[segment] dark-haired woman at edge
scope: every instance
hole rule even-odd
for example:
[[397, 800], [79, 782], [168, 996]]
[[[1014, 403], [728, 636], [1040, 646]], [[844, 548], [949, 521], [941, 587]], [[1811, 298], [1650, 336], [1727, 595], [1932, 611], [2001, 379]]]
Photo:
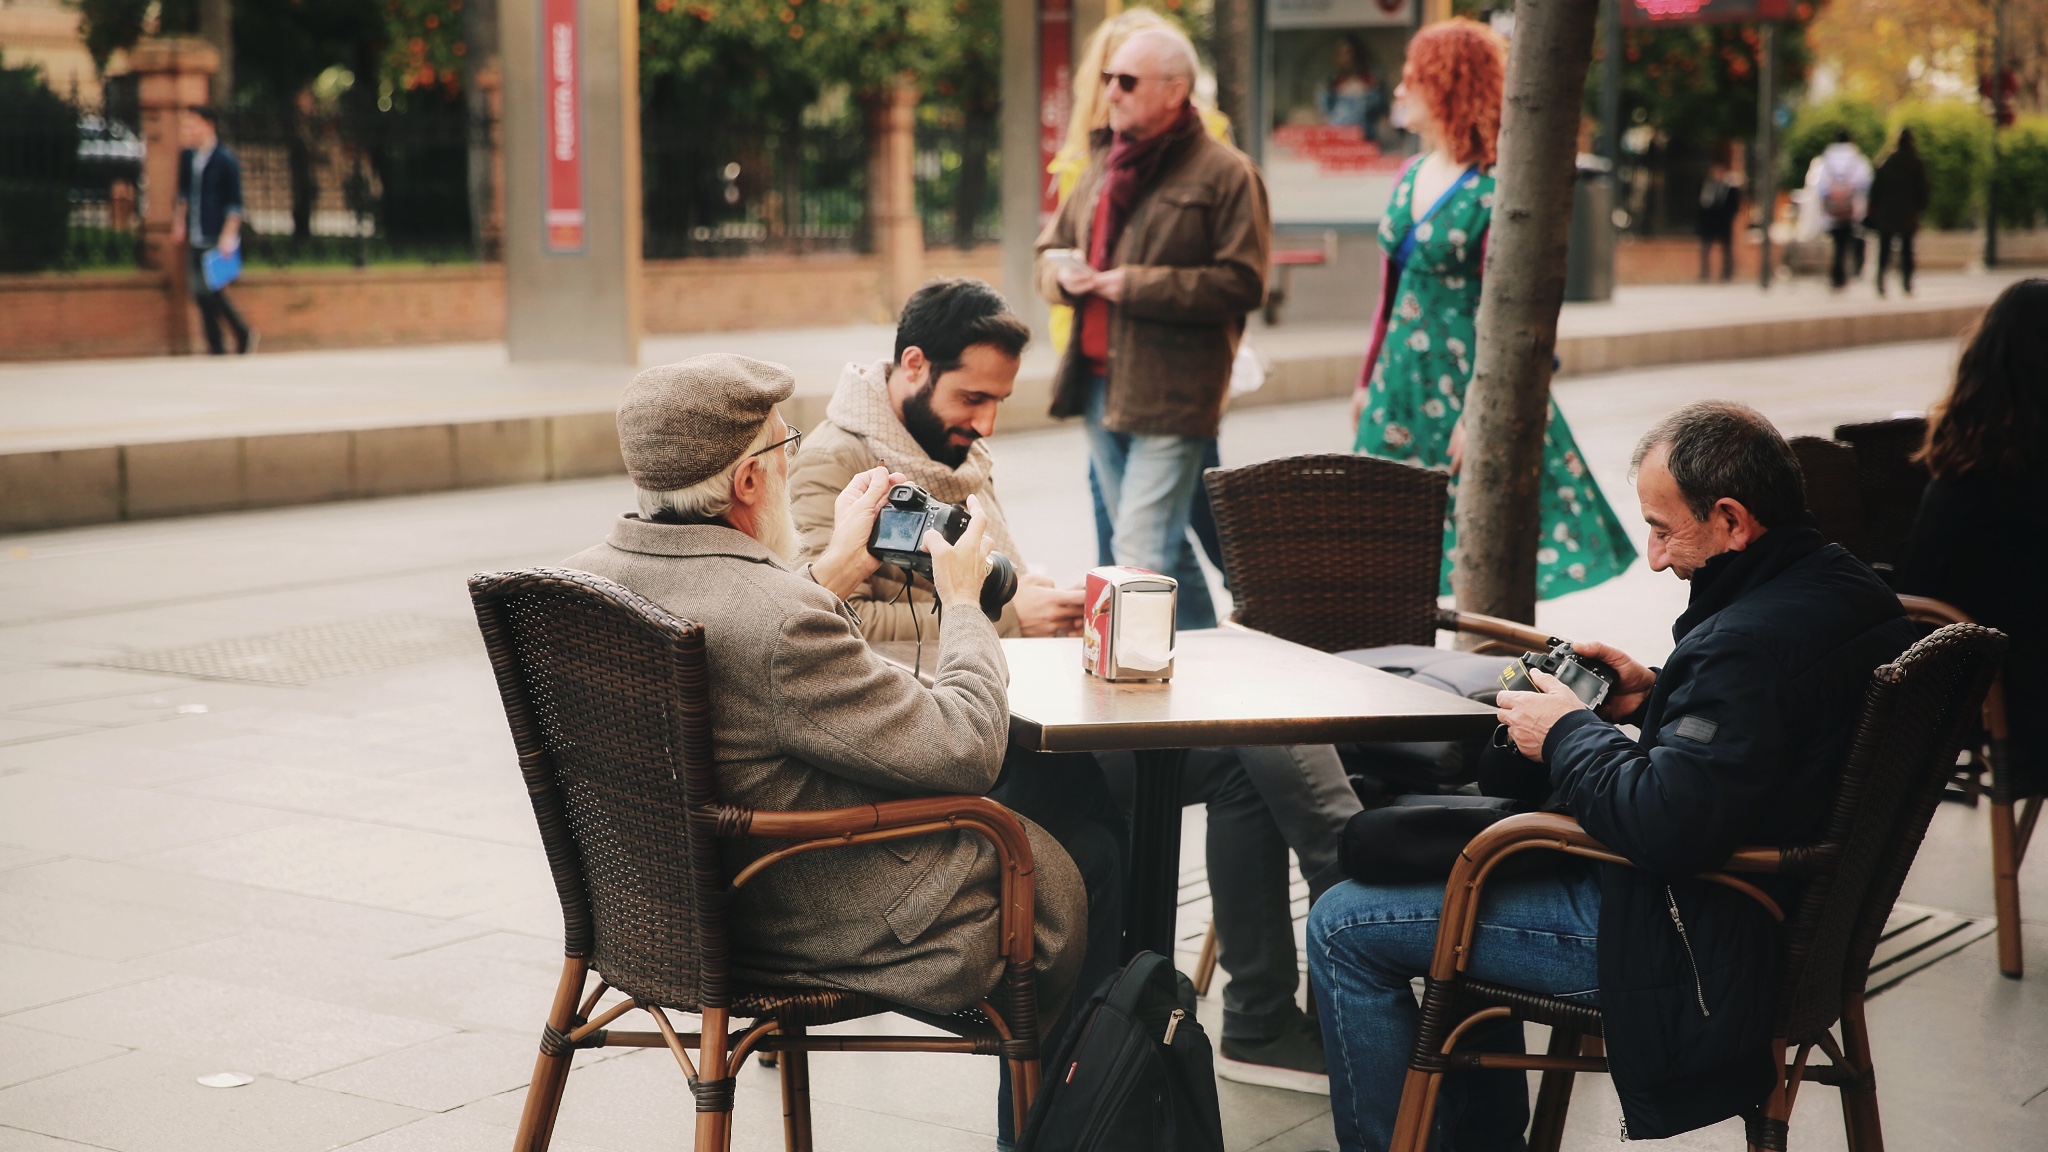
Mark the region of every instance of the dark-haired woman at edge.
[[2032, 278], [2013, 284], [1989, 307], [1961, 354], [1952, 388], [1930, 411], [1927, 440], [1918, 458], [1931, 473], [1898, 582], [1900, 592], [1942, 599], [2011, 637], [2003, 678], [2011, 740], [2008, 755], [2014, 798], [2048, 793], [2048, 649], [2048, 279]]

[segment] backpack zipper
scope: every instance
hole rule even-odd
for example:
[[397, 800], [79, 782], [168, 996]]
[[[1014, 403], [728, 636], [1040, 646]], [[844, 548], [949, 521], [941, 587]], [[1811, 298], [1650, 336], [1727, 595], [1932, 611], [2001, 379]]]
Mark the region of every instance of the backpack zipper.
[[1710, 1017], [1711, 1013], [1704, 998], [1703, 983], [1687, 929], [1682, 919], [1671, 888], [1667, 884], [1666, 891], [1669, 912], [1687, 955], [1694, 981], [1697, 1002], [1703, 1017]]
[[1169, 1017], [1162, 1041], [1163, 1044], [1170, 1047], [1179, 1024], [1186, 1016], [1185, 1010], [1177, 1008], [1172, 1011]]

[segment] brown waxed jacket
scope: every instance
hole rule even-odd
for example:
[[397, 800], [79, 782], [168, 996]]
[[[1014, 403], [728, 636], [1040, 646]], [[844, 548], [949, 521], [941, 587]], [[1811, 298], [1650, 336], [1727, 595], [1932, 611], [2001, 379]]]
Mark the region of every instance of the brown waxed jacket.
[[[1271, 252], [1271, 219], [1266, 190], [1256, 167], [1241, 152], [1208, 136], [1198, 116], [1175, 129], [1152, 185], [1140, 195], [1113, 254], [1114, 265], [1126, 269], [1122, 300], [1109, 306], [1108, 387], [1104, 425], [1115, 432], [1208, 438], [1217, 435], [1246, 315], [1263, 304]], [[1093, 156], [1061, 210], [1036, 241], [1037, 252], [1065, 248], [1087, 253], [1111, 135], [1106, 128], [1095, 133]], [[1078, 350], [1079, 321], [1054, 379], [1053, 416], [1082, 414], [1088, 381]], [[1040, 258], [1035, 274], [1039, 292], [1049, 301], [1081, 308], [1084, 301], [1061, 290], [1053, 267]]]
[[[840, 599], [745, 534], [719, 524], [661, 524], [623, 515], [605, 542], [569, 558], [565, 565], [612, 579], [704, 629], [711, 686], [715, 772], [721, 801], [761, 810], [821, 810], [915, 796], [984, 793], [996, 782], [1007, 746], [1007, 669], [996, 632], [978, 611], [945, 612], [937, 623], [937, 675], [931, 688], [874, 654]], [[973, 833], [945, 832], [917, 838], [806, 853], [769, 867], [735, 895], [729, 914], [735, 976], [755, 985], [826, 984], [937, 1012], [953, 1012], [988, 994], [1000, 977], [997, 870], [993, 848]], [[1036, 868], [1036, 932], [1042, 1012], [1057, 1013], [1076, 977], [1086, 931], [1086, 895], [1077, 868], [1050, 835], [1026, 821]], [[729, 875], [781, 844], [765, 840], [722, 840], [719, 848]]]

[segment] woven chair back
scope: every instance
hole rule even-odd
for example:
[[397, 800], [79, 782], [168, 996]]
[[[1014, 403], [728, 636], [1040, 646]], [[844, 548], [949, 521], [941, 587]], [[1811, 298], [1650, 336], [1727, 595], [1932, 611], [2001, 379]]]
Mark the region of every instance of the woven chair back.
[[1816, 519], [1820, 531], [1830, 542], [1839, 543], [1861, 559], [1866, 551], [1862, 497], [1855, 449], [1845, 442], [1810, 436], [1795, 436], [1788, 441], [1801, 466], [1806, 508]]
[[724, 888], [709, 822], [714, 803], [710, 708], [702, 630], [609, 580], [576, 570], [540, 568], [472, 577], [469, 584], [563, 911], [567, 954], [586, 958], [611, 985], [638, 998], [685, 1011], [726, 1005]]
[[1448, 477], [1442, 472], [1356, 454], [1292, 456], [1242, 468], [1209, 470], [1206, 477], [1238, 623], [1328, 652], [1395, 644], [1434, 644]]
[[1780, 1034], [1797, 1040], [1818, 1034], [1838, 1019], [1845, 990], [1862, 987], [1874, 949], [1926, 831], [1966, 733], [1970, 731], [2007, 646], [2003, 634], [1975, 625], [1952, 625], [1937, 630], [1873, 674], [1840, 782], [1825, 841], [1839, 852], [1835, 868], [1812, 879], [1786, 929], [1786, 964], [1778, 1008]]
[[1911, 531], [1928, 477], [1925, 467], [1911, 460], [1924, 441], [1927, 425], [1924, 418], [1918, 416], [1837, 426], [1833, 438], [1852, 444], [1855, 452], [1863, 510], [1865, 550], [1856, 554], [1867, 563], [1896, 566], [1903, 562], [1909, 544]]

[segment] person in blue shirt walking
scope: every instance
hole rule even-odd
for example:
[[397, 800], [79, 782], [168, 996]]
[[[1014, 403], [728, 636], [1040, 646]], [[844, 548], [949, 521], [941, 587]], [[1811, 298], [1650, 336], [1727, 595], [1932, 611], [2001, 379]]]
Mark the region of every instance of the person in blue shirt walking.
[[209, 352], [218, 356], [226, 352], [221, 326], [223, 319], [234, 332], [238, 355], [254, 351], [258, 337], [227, 298], [224, 286], [208, 288], [204, 258], [213, 250], [227, 256], [239, 251], [243, 212], [240, 165], [234, 151], [219, 143], [216, 111], [206, 106], [191, 106], [180, 118], [181, 150], [172, 223], [172, 243], [183, 246], [188, 262], [188, 287], [199, 308]]

